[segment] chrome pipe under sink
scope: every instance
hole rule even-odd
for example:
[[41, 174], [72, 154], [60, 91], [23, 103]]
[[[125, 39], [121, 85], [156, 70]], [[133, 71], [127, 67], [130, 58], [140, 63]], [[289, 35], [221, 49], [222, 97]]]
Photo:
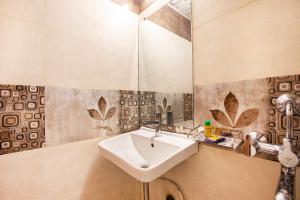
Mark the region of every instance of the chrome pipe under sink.
[[281, 166], [281, 171], [279, 179], [278, 184], [275, 195], [275, 200], [292, 200], [296, 199], [295, 196], [295, 184], [296, 168], [287, 168], [283, 166]]

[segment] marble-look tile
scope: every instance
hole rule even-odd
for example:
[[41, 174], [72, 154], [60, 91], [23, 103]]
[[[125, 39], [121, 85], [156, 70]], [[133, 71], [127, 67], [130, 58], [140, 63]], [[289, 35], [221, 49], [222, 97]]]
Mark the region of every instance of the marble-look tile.
[[[203, 123], [204, 120], [209, 119], [213, 120], [213, 125], [223, 128], [228, 128], [232, 130], [241, 130], [244, 134], [253, 131], [257, 131], [269, 142], [273, 144], [282, 144], [282, 140], [286, 134], [286, 118], [284, 113], [277, 112], [276, 104], [276, 100], [280, 95], [287, 94], [291, 94], [300, 95], [299, 91], [300, 79], [300, 75], [291, 75], [289, 76], [273, 77], [260, 79], [234, 82], [199, 86], [195, 86], [195, 100], [194, 104], [195, 108], [194, 112], [195, 124]], [[297, 147], [300, 148], [300, 116], [294, 113], [294, 129], [295, 139], [298, 140]]]
[[[183, 94], [181, 93], [167, 93], [157, 92], [155, 95], [156, 106], [157, 112], [161, 112], [158, 110], [160, 106], [162, 107], [163, 111], [162, 115], [162, 119], [166, 118], [167, 117], [163, 115], [166, 115], [167, 111], [166, 109], [168, 109], [167, 107], [170, 106], [170, 110], [173, 114], [173, 118], [174, 122], [183, 121], [184, 121], [184, 101]], [[166, 99], [166, 106], [167, 106], [165, 110], [164, 108], [164, 99]]]
[[[195, 98], [194, 107], [195, 107], [194, 114], [195, 124], [201, 124], [208, 119], [212, 120], [212, 124], [219, 127], [233, 129], [241, 130], [245, 133], [252, 131], [257, 131], [263, 133], [265, 126], [266, 122], [267, 100], [267, 85], [265, 79], [259, 79], [255, 80], [244, 81], [225, 83], [208, 85], [200, 86], [195, 86], [194, 91]], [[254, 114], [252, 124], [251, 122], [248, 126], [244, 126], [245, 124], [238, 125], [238, 121], [244, 112], [249, 109], [253, 109]], [[233, 98], [234, 104], [234, 111], [227, 111], [225, 107], [226, 101], [226, 96], [229, 103]], [[216, 121], [213, 116], [213, 112], [219, 112], [215, 114], [220, 118], [222, 111], [225, 115], [222, 123], [222, 120]], [[226, 122], [226, 118], [228, 119]]]
[[[51, 146], [88, 139], [98, 137], [104, 135], [110, 135], [119, 133], [119, 91], [115, 90], [89, 90], [69, 89], [49, 87], [46, 87], [45, 93], [46, 99], [46, 146]], [[106, 104], [106, 108], [102, 107], [102, 109], [99, 109], [98, 102], [101, 97], [105, 100], [101, 104]], [[92, 110], [93, 109], [95, 118], [93, 118], [88, 110]], [[110, 118], [109, 115], [113, 115]]]

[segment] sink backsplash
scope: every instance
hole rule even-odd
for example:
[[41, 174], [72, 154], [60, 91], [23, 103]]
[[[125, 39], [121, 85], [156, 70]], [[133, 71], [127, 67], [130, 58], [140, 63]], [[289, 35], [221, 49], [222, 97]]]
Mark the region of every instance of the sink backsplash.
[[[155, 120], [155, 112], [162, 112], [164, 117], [167, 110], [172, 112], [174, 122], [183, 121], [193, 121], [193, 95], [189, 93], [168, 93], [145, 91], [74, 89], [70, 88], [16, 85], [0, 85], [0, 155], [21, 151], [57, 145], [89, 139], [107, 135], [111, 135], [128, 132], [139, 128], [141, 124]], [[293, 75], [289, 76], [277, 77], [209, 85], [194, 86], [194, 121], [196, 125], [210, 118], [215, 126], [242, 132], [259, 131], [270, 143], [280, 144], [285, 134], [285, 117], [277, 111], [274, 104], [277, 97], [285, 93], [292, 93], [300, 95], [300, 75]], [[294, 125], [296, 135], [300, 146], [300, 116], [296, 116]]]
[[[194, 108], [195, 106], [194, 114], [195, 124], [201, 123], [207, 119], [211, 119], [214, 125], [219, 127], [241, 132], [240, 138], [246, 133], [253, 131], [257, 131], [260, 132], [262, 137], [265, 137], [268, 142], [275, 144], [281, 144], [282, 140], [285, 136], [286, 120], [283, 114], [278, 112], [275, 106], [276, 98], [283, 94], [292, 93], [300, 96], [300, 75], [293, 75], [289, 76], [276, 77], [225, 83], [221, 83], [210, 85], [195, 85], [194, 88]], [[294, 125], [295, 134], [297, 138], [299, 148], [300, 142], [300, 116], [295, 116]]]
[[[192, 98], [187, 100], [186, 96], [192, 96], [192, 94], [174, 93], [165, 93], [141, 91], [77, 89], [57, 87], [30, 86], [20, 85], [0, 85], [0, 155], [27, 150], [41, 148], [47, 146], [59, 145], [98, 137], [123, 133], [138, 129], [142, 123], [154, 120], [157, 105], [162, 104], [163, 99], [166, 99], [168, 103], [172, 108], [174, 119], [183, 119], [187, 117], [192, 117]], [[141, 111], [141, 121], [139, 115]]]

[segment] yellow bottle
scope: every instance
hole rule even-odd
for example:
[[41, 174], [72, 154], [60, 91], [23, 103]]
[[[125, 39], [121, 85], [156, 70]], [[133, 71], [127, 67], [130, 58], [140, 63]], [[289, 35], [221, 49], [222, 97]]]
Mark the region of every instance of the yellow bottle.
[[204, 133], [206, 138], [212, 137], [212, 129], [210, 120], [206, 120], [204, 123]]

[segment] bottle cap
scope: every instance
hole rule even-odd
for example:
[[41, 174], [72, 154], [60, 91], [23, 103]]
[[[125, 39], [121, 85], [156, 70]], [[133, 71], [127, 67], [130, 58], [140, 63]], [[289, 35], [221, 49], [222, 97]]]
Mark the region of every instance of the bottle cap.
[[205, 120], [204, 125], [206, 126], [210, 126], [211, 124], [210, 120]]

